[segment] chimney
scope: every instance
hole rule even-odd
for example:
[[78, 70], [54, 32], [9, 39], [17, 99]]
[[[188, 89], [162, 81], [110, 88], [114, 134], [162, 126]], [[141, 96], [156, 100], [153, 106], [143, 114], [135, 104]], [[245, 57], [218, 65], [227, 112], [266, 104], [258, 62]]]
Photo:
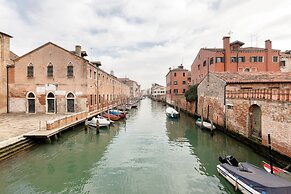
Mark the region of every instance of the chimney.
[[223, 39], [223, 47], [226, 51], [227, 49], [230, 50], [230, 37], [228, 36], [224, 36]]
[[272, 49], [272, 44], [271, 39], [270, 41], [269, 39], [265, 41], [265, 49], [270, 50]]
[[75, 52], [77, 56], [81, 57], [81, 46], [80, 45], [76, 45], [75, 48]]
[[223, 41], [224, 57], [224, 71], [228, 71], [230, 64], [230, 38], [229, 36], [225, 36], [223, 37]]
[[270, 41], [269, 39], [265, 41], [266, 58], [265, 69], [265, 71], [269, 71], [270, 68], [269, 67], [273, 65], [272, 56], [272, 44], [271, 39]]

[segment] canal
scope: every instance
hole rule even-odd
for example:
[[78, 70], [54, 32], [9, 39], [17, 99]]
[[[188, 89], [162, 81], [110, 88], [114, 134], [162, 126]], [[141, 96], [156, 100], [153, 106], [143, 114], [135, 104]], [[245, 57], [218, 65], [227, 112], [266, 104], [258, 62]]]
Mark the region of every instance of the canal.
[[251, 149], [220, 132], [216, 132], [214, 136], [210, 136], [209, 132], [202, 130], [195, 126], [194, 118], [182, 113], [180, 119], [176, 120], [168, 119], [165, 114], [166, 107], [160, 103], [145, 99], [140, 102], [138, 109], [130, 110], [126, 121], [119, 121], [109, 129], [104, 129], [98, 134], [92, 129], [85, 131], [82, 126], [62, 134], [61, 138], [51, 144], [44, 144], [37, 146], [32, 150], [26, 151], [0, 163], [0, 193], [99, 193], [120, 193], [124, 194], [137, 193], [141, 194], [166, 193], [174, 194], [181, 193], [234, 193], [233, 188], [224, 178], [219, 176], [216, 169], [219, 155], [233, 154], [239, 161], [248, 161], [256, 165], [261, 166], [262, 157], [255, 153]]

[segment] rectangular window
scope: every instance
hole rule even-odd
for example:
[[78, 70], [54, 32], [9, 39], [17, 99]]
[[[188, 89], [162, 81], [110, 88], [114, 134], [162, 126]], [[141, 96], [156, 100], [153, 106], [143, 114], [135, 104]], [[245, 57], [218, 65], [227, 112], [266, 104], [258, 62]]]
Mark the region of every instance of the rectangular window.
[[92, 70], [90, 68], [89, 75], [91, 79], [92, 77]]
[[206, 66], [206, 59], [203, 63], [203, 66]]
[[179, 83], [176, 81], [173, 82], [175, 86], [176, 85]]
[[278, 56], [273, 56], [273, 62], [278, 62]]
[[245, 62], [245, 57], [239, 57], [238, 60], [239, 63]]
[[73, 66], [67, 66], [67, 76], [69, 77], [73, 77]]
[[231, 57], [230, 61], [232, 62], [230, 63], [236, 63], [237, 61], [237, 57]]
[[198, 70], [200, 70], [200, 63], [198, 66]]
[[183, 77], [185, 77], [185, 73], [183, 73]]
[[257, 62], [257, 56], [253, 56], [251, 57], [250, 58], [250, 62]]
[[214, 57], [210, 58], [210, 65], [213, 64], [213, 58]]
[[186, 91], [186, 89], [183, 89], [183, 93], [187, 92]]
[[28, 77], [32, 78], [34, 73], [33, 68], [33, 66], [28, 66], [27, 69], [27, 77]]
[[185, 85], [186, 83], [186, 81], [182, 81], [182, 84]]
[[94, 70], [94, 79], [96, 79], [96, 72]]
[[93, 95], [90, 95], [90, 104], [92, 107], [93, 103]]
[[53, 66], [51, 65], [49, 66], [47, 66], [47, 75], [48, 77], [52, 77], [53, 75]]
[[97, 104], [97, 95], [95, 95], [94, 102], [94, 104]]
[[224, 61], [224, 57], [216, 57], [216, 63], [223, 63]]
[[174, 94], [178, 94], [178, 89], [174, 89]]
[[174, 73], [175, 78], [176, 77], [176, 73]]
[[286, 61], [281, 61], [280, 63], [280, 67], [285, 67], [285, 65]]
[[258, 62], [263, 62], [263, 57], [262, 56], [258, 56]]

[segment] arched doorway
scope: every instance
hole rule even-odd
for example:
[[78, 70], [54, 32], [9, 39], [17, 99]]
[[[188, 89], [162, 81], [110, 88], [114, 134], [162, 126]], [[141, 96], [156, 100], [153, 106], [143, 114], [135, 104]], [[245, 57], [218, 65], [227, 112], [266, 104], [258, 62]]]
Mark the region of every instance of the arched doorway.
[[71, 112], [69, 113], [74, 112], [75, 112], [75, 110], [74, 106], [75, 102], [73, 101], [75, 101], [75, 97], [73, 93], [69, 92], [67, 95], [67, 112]]
[[50, 113], [55, 113], [55, 96], [51, 91], [49, 94], [48, 92], [47, 99], [47, 112]]
[[262, 137], [261, 124], [261, 108], [257, 105], [255, 104], [251, 106], [249, 110], [249, 116], [250, 126], [249, 130], [250, 132], [250, 136], [257, 137], [255, 138], [260, 138]]
[[28, 113], [35, 113], [35, 97], [34, 93], [30, 92], [29, 92], [27, 96]]

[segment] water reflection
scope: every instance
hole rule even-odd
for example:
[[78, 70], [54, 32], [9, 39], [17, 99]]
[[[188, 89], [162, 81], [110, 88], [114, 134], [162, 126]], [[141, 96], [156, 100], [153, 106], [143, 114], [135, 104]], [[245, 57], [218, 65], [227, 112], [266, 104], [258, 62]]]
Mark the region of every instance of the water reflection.
[[232, 154], [242, 161], [249, 161], [257, 165], [261, 162], [262, 158], [243, 145], [217, 131], [213, 137], [207, 131], [203, 131], [196, 127], [194, 119], [183, 113], [179, 119], [168, 119], [165, 114], [166, 107], [161, 103], [154, 102], [147, 99], [141, 102], [138, 109], [132, 109], [125, 121], [118, 122], [109, 129], [101, 130], [97, 136], [95, 129], [86, 131], [81, 127], [63, 134], [61, 138], [51, 144], [41, 145], [31, 151], [23, 153], [0, 164], [0, 193], [123, 193], [127, 194], [136, 193], [233, 193], [233, 188], [223, 178], [219, 177], [216, 168], [219, 155]]

